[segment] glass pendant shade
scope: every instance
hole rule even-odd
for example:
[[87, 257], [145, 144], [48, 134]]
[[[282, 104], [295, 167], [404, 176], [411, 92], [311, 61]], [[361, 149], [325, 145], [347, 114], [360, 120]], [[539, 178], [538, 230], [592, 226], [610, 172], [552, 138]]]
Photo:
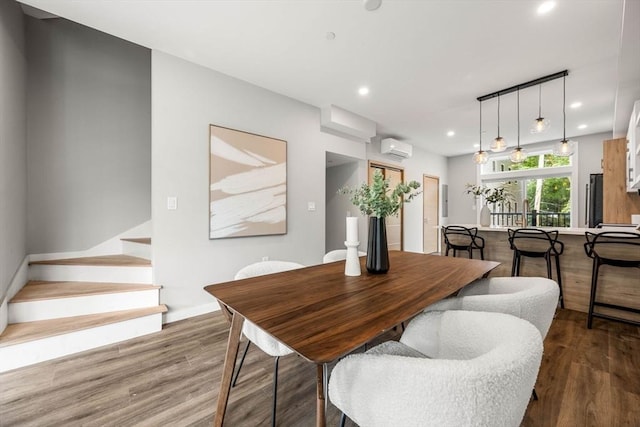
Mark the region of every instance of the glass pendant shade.
[[490, 147], [491, 151], [496, 152], [502, 152], [506, 150], [507, 146], [507, 144], [505, 140], [500, 136], [499, 136], [493, 140]]
[[510, 154], [510, 159], [512, 163], [520, 163], [524, 161], [527, 157], [527, 153], [524, 149], [520, 147], [516, 147]]
[[543, 133], [549, 128], [550, 124], [549, 120], [546, 119], [542, 117], [537, 117], [532, 124], [530, 131], [532, 134], [536, 134]]
[[486, 151], [480, 150], [479, 151], [474, 153], [473, 160], [476, 164], [486, 164], [488, 160], [488, 154]]
[[566, 157], [573, 155], [575, 147], [575, 142], [571, 140], [562, 139], [564, 140], [558, 142], [554, 144], [553, 150], [553, 154], [557, 156]]

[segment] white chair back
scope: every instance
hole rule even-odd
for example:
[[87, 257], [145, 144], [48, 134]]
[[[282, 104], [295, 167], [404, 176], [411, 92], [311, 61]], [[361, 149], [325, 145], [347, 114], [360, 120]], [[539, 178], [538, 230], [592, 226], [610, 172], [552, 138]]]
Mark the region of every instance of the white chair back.
[[[347, 251], [346, 249], [339, 249], [337, 250], [333, 250], [325, 254], [323, 258], [323, 264], [343, 260], [345, 260]], [[358, 256], [367, 256], [366, 252], [358, 251]]]
[[[293, 351], [251, 322], [245, 320], [243, 327], [243, 334], [263, 351], [269, 355], [274, 357], [287, 355], [292, 353]], [[291, 270], [305, 267], [304, 265], [292, 262], [273, 260], [275, 261], [265, 261], [252, 264], [246, 266], [237, 272], [234, 279], [237, 280]]]
[[542, 355], [542, 340], [539, 332], [532, 324], [516, 317], [500, 313], [456, 311], [423, 313], [412, 320], [401, 338], [401, 343], [420, 352], [430, 358], [368, 353], [347, 356], [336, 365], [330, 378], [329, 397], [334, 404], [356, 423], [363, 427], [412, 426], [518, 426], [523, 419], [538, 372]]
[[429, 307], [424, 311], [464, 310], [471, 311], [483, 311], [504, 313], [514, 315], [530, 322], [537, 327], [543, 339], [547, 334], [553, 319], [558, 302], [559, 294], [559, 287], [556, 282], [550, 279], [539, 277], [496, 277], [475, 281], [461, 290], [456, 297], [445, 299]]

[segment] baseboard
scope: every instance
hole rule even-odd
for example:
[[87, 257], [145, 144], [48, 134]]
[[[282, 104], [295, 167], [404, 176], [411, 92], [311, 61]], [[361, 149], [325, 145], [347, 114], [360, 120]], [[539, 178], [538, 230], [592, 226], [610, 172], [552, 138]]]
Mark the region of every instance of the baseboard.
[[168, 312], [163, 314], [163, 324], [170, 323], [181, 320], [196, 316], [213, 312], [220, 310], [219, 305], [215, 302], [211, 303], [190, 307], [175, 309], [169, 308]]

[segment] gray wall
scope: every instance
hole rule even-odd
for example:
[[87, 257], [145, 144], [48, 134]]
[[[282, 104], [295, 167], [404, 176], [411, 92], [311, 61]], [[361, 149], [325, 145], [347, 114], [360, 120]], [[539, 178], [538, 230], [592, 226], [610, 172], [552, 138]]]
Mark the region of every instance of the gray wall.
[[10, 282], [27, 254], [26, 243], [27, 186], [26, 136], [26, 82], [25, 25], [20, 7], [14, 1], [0, 1], [0, 182], [0, 304], [5, 298]]
[[31, 254], [83, 250], [89, 248], [149, 219], [151, 214], [151, 115], [150, 50], [63, 19], [39, 20], [27, 17], [28, 59], [28, 180], [28, 249]]
[[359, 162], [356, 161], [326, 168], [326, 214], [325, 237], [325, 246], [326, 252], [336, 249], [345, 249], [346, 227], [346, 217], [348, 212], [351, 216], [359, 216], [359, 239], [360, 243], [359, 250], [366, 253], [366, 246], [367, 236], [364, 234], [366, 229], [362, 224], [366, 222], [366, 218], [362, 217], [357, 209], [349, 200], [348, 196], [337, 194], [337, 190], [345, 186], [356, 187], [362, 182], [359, 175]]
[[[214, 299], [202, 289], [205, 285], [231, 280], [241, 267], [259, 261], [266, 255], [273, 260], [288, 260], [308, 265], [321, 263], [325, 247], [325, 150], [332, 144], [352, 143], [338, 137], [320, 132], [320, 109], [160, 52], [152, 51], [153, 169], [152, 202], [154, 282], [163, 285], [161, 300], [169, 305], [168, 321], [196, 313], [193, 307], [214, 303]], [[281, 139], [287, 141], [287, 234], [282, 235], [208, 240], [209, 123]], [[167, 196], [177, 196], [178, 210], [167, 210]], [[315, 202], [316, 211], [307, 211], [307, 202]]]
[[[472, 154], [448, 158], [449, 174], [449, 224], [475, 224], [477, 220], [474, 202], [472, 196], [465, 194], [465, 183], [476, 183], [476, 168], [472, 161]], [[577, 155], [578, 169], [578, 221], [575, 227], [584, 227], [586, 191], [585, 185], [589, 183], [589, 173], [601, 173], [602, 145], [603, 141], [611, 138], [611, 132], [581, 136], [573, 139], [579, 142]], [[534, 147], [534, 144], [526, 147]]]

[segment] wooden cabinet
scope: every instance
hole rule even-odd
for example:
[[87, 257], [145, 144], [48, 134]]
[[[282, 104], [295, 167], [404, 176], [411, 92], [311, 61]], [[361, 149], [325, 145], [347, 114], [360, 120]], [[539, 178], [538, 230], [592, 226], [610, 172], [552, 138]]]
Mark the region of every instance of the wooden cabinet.
[[620, 139], [607, 140], [603, 142], [603, 223], [630, 223], [632, 214], [640, 214], [640, 196], [637, 192], [627, 192], [628, 184], [627, 153], [627, 138], [618, 138]]

